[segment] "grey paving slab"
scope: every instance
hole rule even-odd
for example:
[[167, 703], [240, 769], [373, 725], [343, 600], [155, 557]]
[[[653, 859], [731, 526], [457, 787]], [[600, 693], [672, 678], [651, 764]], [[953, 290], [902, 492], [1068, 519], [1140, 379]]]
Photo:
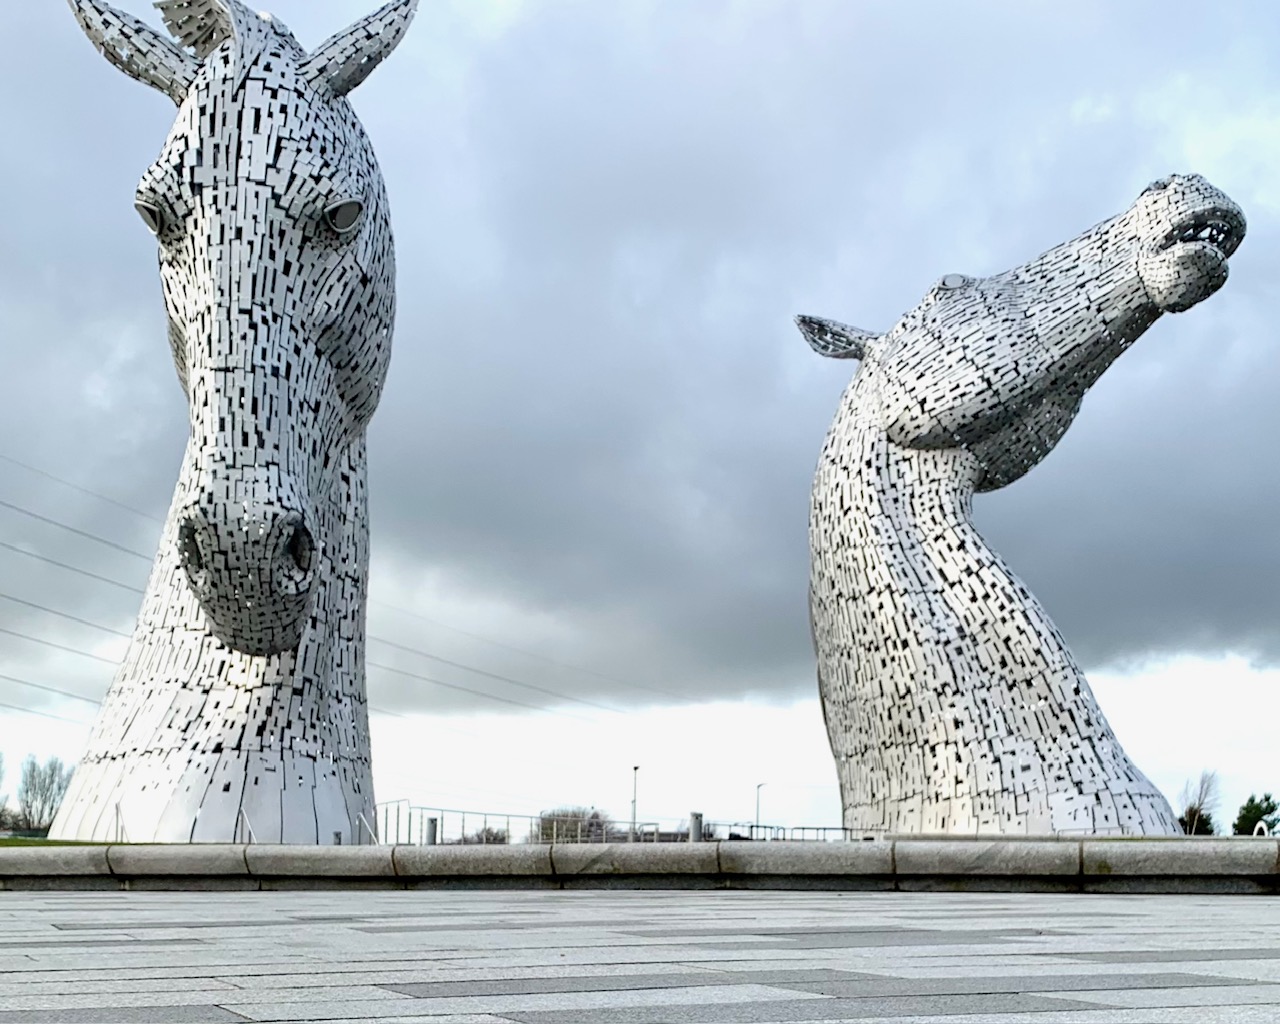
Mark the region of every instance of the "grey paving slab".
[[76, 1010], [99, 1008], [140, 1008], [144, 1007], [222, 1005], [232, 1002], [243, 1003], [255, 1002], [276, 1005], [287, 1003], [304, 1004], [367, 1001], [383, 1002], [397, 998], [396, 994], [376, 986], [331, 985], [325, 988], [254, 990], [232, 989], [224, 985], [212, 990], [203, 981], [196, 989], [184, 988], [174, 992], [172, 985], [169, 991], [60, 994], [24, 994], [5, 999], [4, 1006], [12, 1010]]
[[1071, 996], [1085, 1002], [1103, 1001], [1111, 1007], [1142, 1008], [1163, 1008], [1172, 1004], [1181, 1007], [1203, 1006], [1218, 1007], [1235, 1004], [1268, 1005], [1274, 1007], [1275, 1018], [1280, 1021], [1280, 985], [1270, 984], [1266, 985], [1237, 985], [1227, 990], [1189, 987], [1181, 989], [1174, 994], [1148, 991], [1114, 991], [1103, 994], [1097, 993], [1081, 993]]
[[[36, 950], [64, 951], [87, 952], [123, 947], [134, 949], [150, 946], [169, 948], [173, 947], [174, 941], [161, 939], [143, 940], [128, 938], [102, 938], [85, 940], [73, 939], [36, 940], [22, 939], [11, 941], [0, 941], [0, 953], [9, 952], [19, 952], [25, 955]], [[179, 941], [186, 945], [195, 944], [203, 940], [187, 938]]]
[[1225, 896], [693, 891], [440, 891], [0, 893], [0, 1024], [211, 1021], [478, 1024], [697, 1024], [912, 1021], [922, 1024], [1135, 1024], [1280, 1022], [1280, 900]]
[[[847, 1017], [821, 1024], [1276, 1024], [1275, 1010], [1270, 1008], [1242, 1006], [1221, 1008], [1210, 1011], [1201, 1008], [1161, 1009], [1156, 1016], [1151, 1010], [1083, 1010], [1037, 1012], [1033, 1017], [984, 1012], [960, 1016], [948, 1014], [901, 1017]], [[782, 1021], [760, 1021], [755, 1024], [790, 1024]], [[432, 1018], [415, 1018], [419, 1024]], [[348, 1021], [327, 1024], [354, 1024]]]
[[1135, 964], [1198, 961], [1220, 961], [1280, 959], [1280, 948], [1226, 948], [1207, 950], [1124, 950], [1101, 953], [1071, 953], [1071, 959], [1090, 962]]
[[[472, 981], [463, 981], [393, 984], [383, 986], [392, 992], [423, 998], [463, 995], [523, 994], [556, 992], [613, 991], [631, 991], [643, 989], [723, 986], [726, 980], [723, 974], [619, 974], [607, 976], [583, 977], [579, 976]], [[873, 977], [829, 969], [812, 970], [753, 971], [749, 980], [753, 983], [827, 994], [816, 989], [798, 989], [799, 984], [835, 983], [857, 984], [860, 977], [869, 980]]]
[[[859, 947], [965, 945], [1001, 942], [1008, 938], [1033, 936], [1037, 933], [1028, 930], [948, 931], [916, 929], [887, 930], [879, 932], [867, 932], [855, 929], [822, 929], [807, 933], [800, 932], [776, 937], [780, 945], [796, 949], [827, 949]], [[746, 939], [728, 939], [728, 932], [722, 932], [717, 940], [705, 944], [720, 949], [740, 948], [748, 943]]]
[[63, 1010], [38, 1010], [0, 1011], [0, 1023], [5, 1024], [241, 1024], [248, 1019], [233, 1012], [214, 1006], [168, 1006], [137, 1008], [94, 1008]]
[[[510, 1018], [496, 1016], [489, 1014], [449, 1014], [445, 1015], [426, 1015], [379, 1017], [378, 1024], [510, 1024]], [[324, 1024], [368, 1024], [370, 1017], [327, 1019]]]
[[[624, 992], [560, 992], [551, 994], [495, 995], [402, 1000], [332, 1002], [309, 1004], [237, 1004], [231, 1001], [225, 1005], [253, 1021], [305, 1022], [326, 1020], [334, 1016], [365, 1012], [374, 1015], [416, 1013], [458, 1013], [470, 1010], [519, 1019], [515, 1014], [525, 1008], [557, 1014], [585, 1013], [589, 1019], [602, 1018], [618, 1006], [657, 1014], [656, 1019], [684, 1016], [691, 1007], [714, 1013], [739, 1004], [761, 1007], [775, 1001], [794, 1002], [800, 994], [767, 986], [745, 983], [694, 988], [641, 989]], [[806, 999], [826, 1003], [821, 997], [813, 995]], [[413, 1004], [413, 1011], [406, 1009], [406, 1002]]]
[[875, 999], [827, 999], [816, 1005], [802, 1002], [780, 1002], [769, 1005], [730, 1005], [687, 1007], [677, 1014], [666, 1013], [655, 1007], [624, 1008], [583, 1012], [566, 1011], [508, 1013], [509, 1019], [526, 1024], [742, 1024], [822, 1022], [871, 1016], [889, 1018], [946, 1012], [956, 1021], [968, 1021], [964, 1014], [995, 1009], [1004, 1016], [1005, 1024], [1014, 1024], [1011, 1016], [1055, 1010], [1085, 1010], [1095, 1008], [1072, 1000], [1016, 995], [994, 996], [928, 996]]
[[[1238, 979], [1185, 974], [1129, 974], [1066, 975], [946, 978], [871, 978], [864, 976], [855, 980], [828, 980], [817, 982], [798, 982], [787, 985], [798, 990], [838, 997], [866, 997], [935, 994], [940, 995], [1062, 993], [1092, 993], [1090, 997], [1113, 1003], [1108, 993], [1150, 989], [1204, 989], [1211, 986], [1241, 986]], [[1156, 999], [1185, 998], [1185, 992], [1173, 997], [1162, 990]], [[1273, 986], [1273, 995], [1280, 1000], [1280, 986]]]

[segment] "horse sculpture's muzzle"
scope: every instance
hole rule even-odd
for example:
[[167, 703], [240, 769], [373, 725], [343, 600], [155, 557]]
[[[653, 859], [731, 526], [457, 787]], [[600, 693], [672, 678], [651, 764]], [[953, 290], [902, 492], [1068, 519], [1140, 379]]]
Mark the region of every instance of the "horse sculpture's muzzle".
[[232, 649], [255, 656], [273, 655], [297, 646], [306, 627], [318, 576], [321, 549], [310, 527], [307, 511], [278, 502], [215, 503], [206, 496], [188, 505], [179, 519], [176, 541], [179, 559], [191, 588], [206, 615], [214, 635]]

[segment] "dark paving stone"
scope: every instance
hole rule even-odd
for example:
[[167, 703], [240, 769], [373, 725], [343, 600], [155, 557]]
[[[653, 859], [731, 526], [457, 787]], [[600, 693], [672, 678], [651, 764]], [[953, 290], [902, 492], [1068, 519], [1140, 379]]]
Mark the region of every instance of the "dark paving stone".
[[187, 920], [183, 921], [153, 922], [75, 923], [54, 924], [54, 928], [60, 931], [75, 931], [79, 932], [96, 931], [129, 931], [171, 929], [202, 929], [285, 926], [295, 923], [285, 919], [278, 918], [259, 920], [199, 921]]
[[1140, 951], [1129, 950], [1110, 952], [1061, 954], [1066, 959], [1102, 963], [1132, 964], [1174, 962], [1184, 962], [1280, 959], [1280, 948], [1233, 948], [1213, 949], [1205, 948], [1188, 950], [1162, 950]]
[[597, 917], [583, 920], [511, 921], [462, 919], [447, 923], [438, 922], [414, 924], [366, 926], [354, 927], [354, 931], [369, 934], [403, 934], [465, 931], [470, 932], [581, 929], [602, 929], [615, 932], [608, 922]]
[[[764, 935], [777, 941], [780, 949], [798, 949], [874, 948], [892, 946], [932, 946], [1001, 944], [1011, 939], [1043, 936], [1050, 933], [1031, 929], [966, 930], [887, 929], [879, 931], [870, 929], [819, 929], [815, 930], [798, 930], [784, 933], [738, 932], [737, 935]], [[710, 941], [696, 943], [703, 948], [726, 949], [760, 948], [761, 944], [738, 941]], [[675, 938], [680, 933], [672, 932], [670, 937]]]
[[[0, 953], [9, 952], [23, 952], [36, 949], [56, 950], [61, 949], [84, 949], [141, 948], [146, 947], [203, 944], [205, 940], [188, 938], [172, 939], [116, 939], [75, 939], [44, 941], [21, 940], [14, 942], [0, 942]], [[117, 923], [112, 929], [103, 929], [117, 932], [133, 930], [133, 926]]]
[[500, 1016], [522, 1024], [753, 1024], [757, 1022], [824, 1021], [868, 1018], [989, 1013], [994, 1014], [1024, 1014], [1053, 1011], [1078, 1011], [1108, 1009], [1100, 1004], [1032, 996], [1008, 995], [962, 996], [927, 996], [881, 999], [842, 999], [791, 1001], [785, 1000], [716, 1006], [664, 1007], [643, 1007], [616, 1009], [529, 1011], [503, 1011]]
[[1003, 936], [1023, 936], [1044, 934], [1044, 930], [1028, 929], [951, 929], [919, 928], [896, 926], [862, 926], [842, 924], [825, 927], [744, 927], [740, 924], [730, 926], [694, 928], [654, 927], [619, 927], [615, 924], [613, 929], [619, 933], [641, 937], [659, 938], [760, 936], [765, 937], [802, 937], [855, 934], [873, 936], [916, 935]]
[[1069, 991], [1130, 991], [1140, 989], [1170, 989], [1192, 987], [1239, 986], [1239, 979], [1183, 973], [1158, 974], [1114, 974], [947, 978], [894, 978], [866, 975], [861, 978], [778, 984], [778, 986], [817, 994], [850, 998], [923, 995], [1014, 994]]
[[777, 985], [808, 991], [801, 983], [859, 983], [864, 979], [872, 983], [884, 976], [827, 969], [800, 969], [794, 970], [746, 972], [705, 972], [689, 974], [644, 974], [591, 977], [535, 978], [496, 981], [434, 982], [378, 985], [383, 990], [421, 998], [534, 994], [549, 993], [623, 991], [735, 985]]
[[176, 1006], [172, 1007], [154, 1007], [46, 1010], [0, 1011], [0, 1024], [241, 1024], [252, 1019], [215, 1006]]

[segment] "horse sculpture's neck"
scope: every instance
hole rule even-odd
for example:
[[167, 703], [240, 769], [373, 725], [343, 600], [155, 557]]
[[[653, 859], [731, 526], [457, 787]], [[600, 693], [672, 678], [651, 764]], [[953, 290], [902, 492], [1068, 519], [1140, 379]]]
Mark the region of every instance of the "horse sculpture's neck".
[[244, 841], [329, 844], [368, 841], [373, 812], [364, 670], [367, 545], [364, 439], [349, 447], [331, 503], [318, 514], [332, 520], [310, 623], [297, 649], [264, 658], [232, 651], [214, 637], [178, 563], [176, 538], [186, 484], [197, 463], [189, 450], [132, 640], [109, 693], [65, 802], [74, 815], [60, 821], [60, 834], [85, 839], [139, 842]]
[[[965, 449], [916, 450], [899, 447], [855, 408], [876, 399], [856, 383], [843, 401], [851, 429], [832, 435], [821, 457], [813, 495], [813, 545], [828, 561], [812, 582], [813, 615], [833, 632], [820, 654], [819, 678], [844, 801], [845, 826], [857, 830], [904, 832], [1001, 833], [1168, 831], [1173, 827], [1164, 800], [1127, 758], [1094, 700], [1084, 676], [1043, 608], [979, 535], [970, 518], [971, 498], [983, 468]], [[863, 540], [850, 547], [841, 524], [857, 522]]]

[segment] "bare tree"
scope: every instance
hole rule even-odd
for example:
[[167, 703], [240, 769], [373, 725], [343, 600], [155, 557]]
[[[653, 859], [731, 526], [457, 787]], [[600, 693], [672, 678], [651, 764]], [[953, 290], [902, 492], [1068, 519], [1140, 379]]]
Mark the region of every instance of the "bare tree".
[[530, 832], [527, 842], [579, 843], [615, 841], [620, 835], [609, 817], [599, 810], [577, 806], [566, 806], [542, 812]]
[[1207, 771], [1202, 772], [1198, 781], [1194, 785], [1189, 781], [1184, 787], [1181, 801], [1183, 809], [1179, 821], [1186, 835], [1214, 835], [1216, 830], [1211, 814], [1216, 808], [1219, 797], [1217, 772]]
[[71, 778], [72, 766], [64, 766], [59, 758], [53, 756], [42, 766], [32, 754], [24, 762], [21, 780], [17, 795], [19, 819], [24, 829], [34, 831], [46, 830], [51, 824], [65, 794]]
[[464, 845], [500, 845], [509, 843], [509, 836], [507, 830], [485, 826], [473, 832], [462, 836], [454, 843]]
[[[7, 827], [8, 818], [7, 803], [8, 796], [0, 789], [0, 828]], [[3, 753], [0, 753], [0, 785], [3, 785], [4, 773], [4, 762]]]

